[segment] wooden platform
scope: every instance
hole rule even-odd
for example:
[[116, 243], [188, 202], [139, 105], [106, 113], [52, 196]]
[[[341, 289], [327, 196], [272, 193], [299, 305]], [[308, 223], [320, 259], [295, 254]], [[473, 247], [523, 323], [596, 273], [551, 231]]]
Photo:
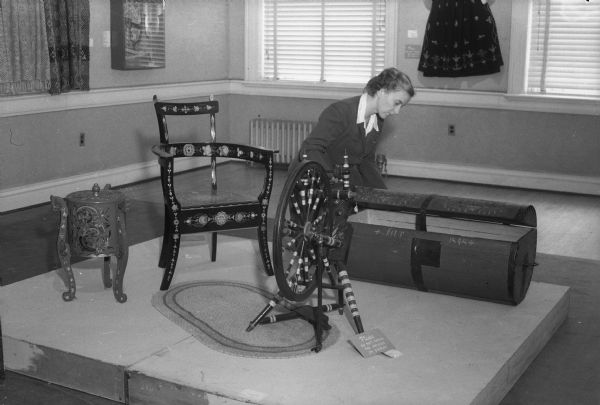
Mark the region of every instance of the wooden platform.
[[[544, 283], [532, 283], [526, 299], [517, 307], [363, 282], [353, 283], [366, 330], [379, 328], [404, 355], [395, 359], [379, 355], [365, 359], [346, 341], [354, 335], [347, 317], [332, 314], [330, 320], [342, 334], [333, 346], [317, 354], [287, 359], [258, 359], [232, 356], [210, 349], [155, 310], [149, 301], [160, 285], [162, 273], [156, 266], [160, 240], [156, 239], [131, 247], [124, 285], [128, 300], [125, 304], [117, 304], [111, 291], [102, 287], [99, 259], [92, 259], [73, 266], [78, 289], [76, 301], [64, 302], [60, 296], [65, 287], [55, 271], [0, 288], [0, 309], [6, 367], [16, 372], [118, 401], [134, 404], [164, 404], [179, 401], [218, 404], [248, 403], [265, 404], [374, 404], [491, 404], [498, 403], [564, 320], [568, 311], [568, 288]], [[201, 235], [184, 239], [174, 283], [196, 280], [235, 280], [273, 289], [274, 279], [266, 277], [260, 267], [257, 243], [242, 239], [221, 237], [218, 262], [212, 264], [208, 258], [209, 250]]]

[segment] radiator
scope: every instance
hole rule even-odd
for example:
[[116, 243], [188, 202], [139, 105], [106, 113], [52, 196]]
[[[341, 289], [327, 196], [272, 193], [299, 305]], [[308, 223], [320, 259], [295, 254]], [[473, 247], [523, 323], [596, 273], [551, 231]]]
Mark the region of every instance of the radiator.
[[288, 164], [298, 156], [302, 142], [310, 133], [315, 123], [307, 121], [278, 120], [261, 118], [255, 118], [250, 121], [250, 145], [255, 146], [278, 150], [280, 152], [274, 155], [274, 162], [278, 164]]

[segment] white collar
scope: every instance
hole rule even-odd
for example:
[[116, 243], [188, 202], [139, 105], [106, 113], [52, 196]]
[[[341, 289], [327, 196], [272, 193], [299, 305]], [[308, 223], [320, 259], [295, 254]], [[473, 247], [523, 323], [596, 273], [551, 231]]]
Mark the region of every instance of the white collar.
[[376, 114], [373, 114], [369, 117], [368, 122], [365, 122], [365, 115], [367, 104], [367, 93], [363, 93], [360, 98], [358, 108], [357, 119], [356, 124], [363, 124], [365, 129], [365, 135], [370, 133], [372, 129], [379, 131], [378, 125], [377, 118]]

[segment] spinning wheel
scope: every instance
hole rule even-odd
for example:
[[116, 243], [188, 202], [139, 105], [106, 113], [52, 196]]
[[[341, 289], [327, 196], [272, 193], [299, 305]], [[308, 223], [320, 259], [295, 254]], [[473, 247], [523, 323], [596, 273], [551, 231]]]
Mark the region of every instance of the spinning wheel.
[[[352, 208], [353, 192], [349, 190], [349, 167], [346, 161], [342, 170], [342, 180], [332, 177], [316, 162], [306, 161], [290, 174], [283, 188], [276, 214], [276, 221], [273, 237], [273, 254], [274, 272], [279, 290], [273, 297], [269, 303], [249, 325], [246, 331], [250, 331], [260, 324], [270, 323], [297, 318], [304, 318], [315, 326], [316, 346], [312, 349], [318, 352], [322, 345], [322, 330], [329, 327], [324, 312], [338, 309], [342, 314], [344, 306], [344, 298], [350, 309], [355, 321], [358, 333], [362, 333], [363, 329], [353, 292], [345, 267], [345, 262], [352, 232], [351, 226], [346, 222]], [[323, 288], [338, 290], [337, 303], [323, 305]], [[269, 312], [283, 300], [284, 306], [292, 312], [268, 317]], [[294, 303], [302, 303], [311, 297], [316, 288], [317, 292], [317, 305], [313, 307], [306, 305], [294, 307]], [[324, 274], [328, 275], [329, 283], [323, 283]]]

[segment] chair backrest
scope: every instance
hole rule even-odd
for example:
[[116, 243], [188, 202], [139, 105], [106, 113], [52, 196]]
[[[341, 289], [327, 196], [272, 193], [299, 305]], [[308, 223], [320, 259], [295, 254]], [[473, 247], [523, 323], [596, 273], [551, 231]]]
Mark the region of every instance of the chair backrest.
[[212, 142], [216, 142], [216, 132], [215, 117], [219, 110], [219, 104], [211, 94], [208, 101], [201, 101], [180, 103], [178, 102], [160, 102], [155, 94], [153, 98], [156, 115], [158, 122], [160, 137], [160, 143], [164, 144], [169, 143], [169, 136], [167, 124], [167, 116], [185, 116], [204, 115], [209, 114], [210, 118], [210, 133]]
[[[157, 95], [153, 95], [154, 106], [158, 123], [160, 139], [160, 144], [169, 144], [169, 135], [167, 123], [167, 116], [186, 116], [209, 115], [210, 129], [210, 142], [216, 142], [216, 115], [219, 111], [219, 105], [218, 101], [214, 100], [214, 96], [210, 95], [208, 101], [180, 102], [163, 102], [159, 101]], [[211, 183], [213, 192], [217, 190], [216, 160], [216, 156], [211, 156]]]

